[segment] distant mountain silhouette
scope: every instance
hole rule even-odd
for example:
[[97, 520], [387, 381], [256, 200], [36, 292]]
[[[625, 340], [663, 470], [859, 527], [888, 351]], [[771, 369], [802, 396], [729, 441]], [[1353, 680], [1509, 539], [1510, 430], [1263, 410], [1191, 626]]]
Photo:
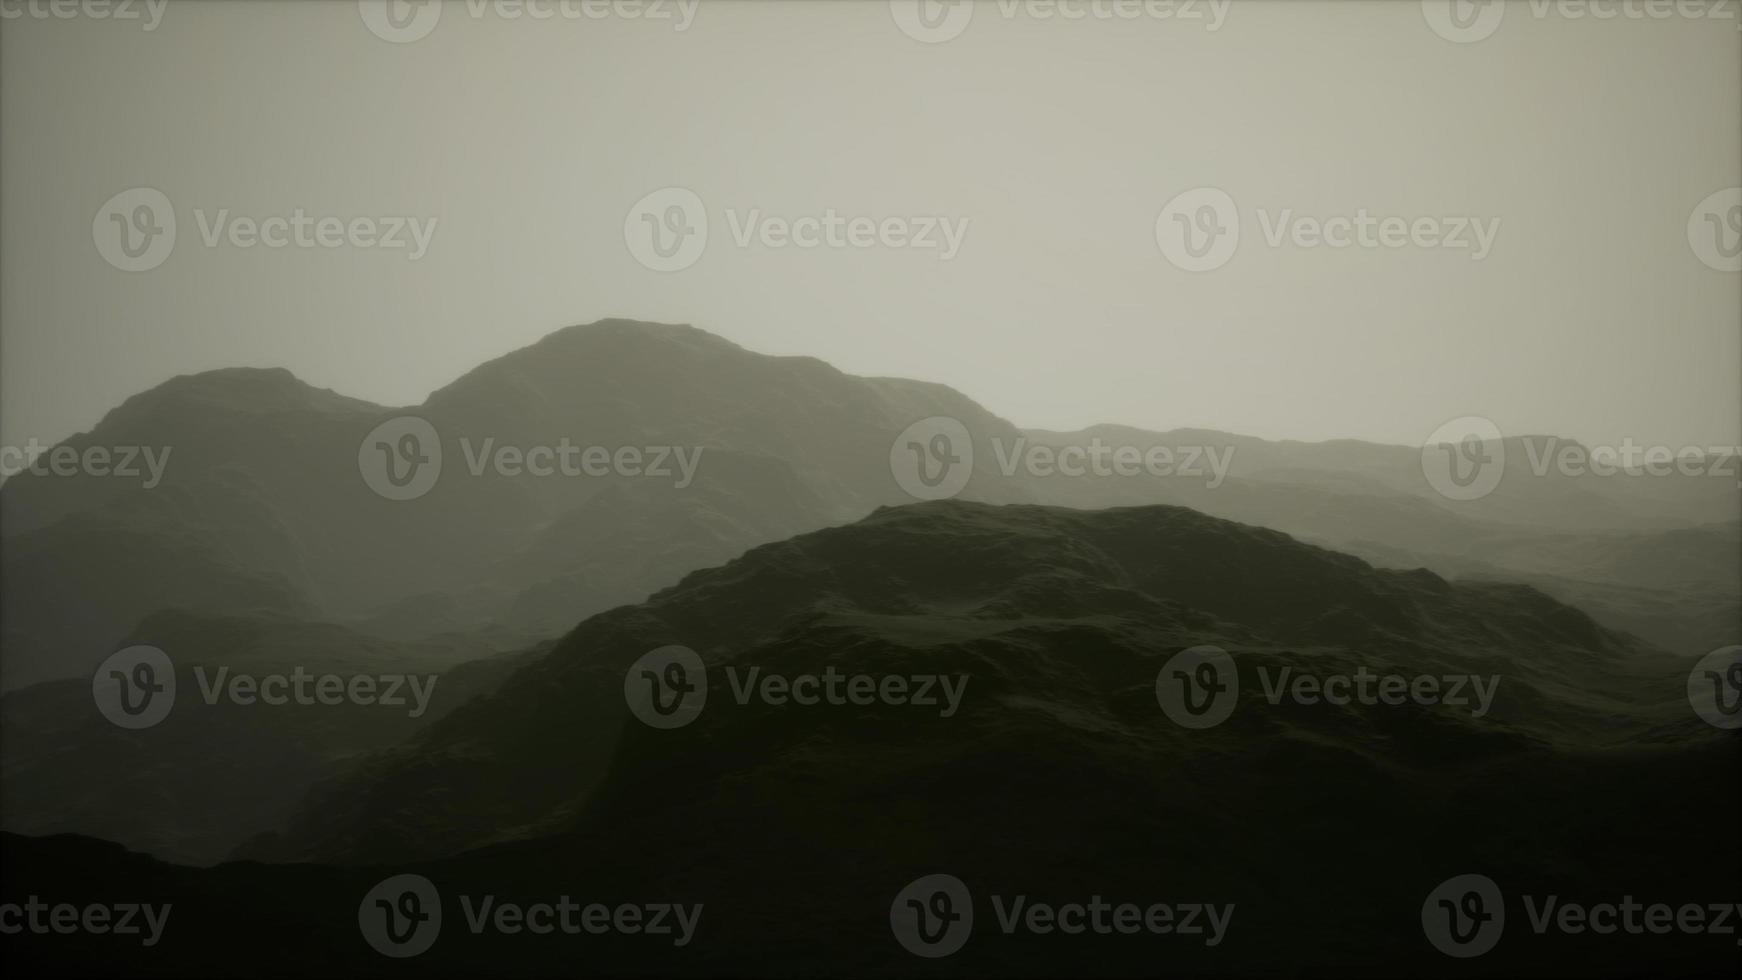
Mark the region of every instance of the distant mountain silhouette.
[[[863, 519], [881, 507], [913, 503], [890, 470], [890, 446], [910, 423], [936, 415], [960, 421], [975, 451], [959, 501], [1097, 508], [1171, 504], [1278, 531], [1391, 568], [1429, 569], [1401, 579], [1427, 608], [1446, 595], [1473, 605], [1467, 620], [1500, 622], [1505, 650], [1539, 629], [1504, 618], [1523, 608], [1552, 620], [1546, 650], [1643, 650], [1597, 627], [1626, 630], [1679, 655], [1735, 643], [1739, 614], [1737, 492], [1719, 479], [1542, 478], [1510, 465], [1498, 491], [1482, 500], [1452, 505], [1426, 485], [1418, 450], [1357, 442], [1287, 443], [1196, 429], [1159, 433], [1108, 425], [1072, 434], [1019, 429], [939, 383], [849, 376], [813, 358], [764, 356], [692, 327], [613, 320], [566, 329], [471, 371], [413, 408], [386, 408], [310, 387], [281, 370], [234, 369], [178, 378], [129, 400], [68, 446], [165, 446], [171, 453], [160, 487], [117, 478], [16, 476], [0, 488], [0, 680], [6, 691], [6, 830], [96, 834], [172, 859], [208, 863], [253, 837], [248, 853], [358, 860], [342, 834], [398, 836], [409, 854], [433, 854], [562, 827], [584, 806], [616, 749], [617, 725], [565, 714], [556, 726], [585, 729], [580, 743], [497, 759], [441, 752], [444, 725], [423, 733], [437, 753], [410, 786], [372, 783], [402, 778], [391, 750], [433, 720], [389, 724], [374, 715], [272, 715], [266, 730], [236, 735], [225, 712], [178, 712], [162, 732], [114, 731], [90, 704], [90, 671], [115, 648], [136, 642], [164, 647], [178, 664], [334, 662], [354, 671], [439, 670], [479, 680], [442, 689], [482, 693], [504, 679], [513, 658], [603, 612], [587, 631], [634, 616], [649, 596], [764, 545]], [[1191, 614], [1183, 626], [1163, 616], [1146, 624], [1147, 644], [1191, 645], [1193, 634], [1276, 649], [1329, 644], [1355, 660], [1398, 648], [1392, 630], [1420, 631], [1412, 615], [1361, 592], [1304, 604], [1314, 615], [1265, 624], [1248, 605], [1226, 608], [1252, 579], [1294, 609], [1323, 572], [1296, 543], [1276, 551], [1252, 543], [1286, 539], [1245, 527], [1191, 539], [1189, 574], [1138, 584], [1125, 580], [1125, 551], [1080, 543], [981, 570], [994, 581], [1022, 570], [1022, 593], [980, 597], [991, 615], [1032, 598], [1062, 604], [1092, 597]], [[694, 447], [701, 453], [692, 484], [633, 477], [471, 476], [468, 455], [496, 446]], [[1227, 479], [1046, 477], [1003, 463], [1020, 445], [1079, 446], [1093, 439], [1131, 448], [1201, 446], [1230, 454]], [[377, 425], [405, 414], [429, 421], [442, 440], [443, 476], [417, 500], [389, 501], [370, 489], [359, 469], [359, 449]], [[888, 562], [884, 538], [854, 539], [921, 619], [941, 611], [919, 583], [947, 567], [959, 527], [914, 527], [907, 563]], [[394, 807], [476, 767], [486, 784], [414, 817]], [[487, 813], [496, 787], [518, 788], [550, 759], [576, 767], [557, 783]], [[481, 712], [476, 745], [520, 730], [505, 702], [487, 699], [459, 713]], [[1469, 626], [1456, 619], [1437, 640], [1409, 640], [1431, 659], [1446, 659]], [[314, 785], [344, 806], [285, 825]], [[607, 688], [585, 694], [601, 720], [620, 717], [622, 700]], [[163, 771], [179, 789], [134, 804], [134, 791]], [[748, 594], [713, 612], [731, 622], [771, 600]], [[1606, 667], [1581, 679], [1639, 697]], [[240, 771], [254, 755], [289, 760], [269, 773]], [[842, 571], [813, 561], [818, 582]], [[872, 599], [857, 592], [839, 600], [851, 609]], [[888, 524], [882, 513], [854, 533]], [[1020, 523], [1000, 532], [1031, 539]]]

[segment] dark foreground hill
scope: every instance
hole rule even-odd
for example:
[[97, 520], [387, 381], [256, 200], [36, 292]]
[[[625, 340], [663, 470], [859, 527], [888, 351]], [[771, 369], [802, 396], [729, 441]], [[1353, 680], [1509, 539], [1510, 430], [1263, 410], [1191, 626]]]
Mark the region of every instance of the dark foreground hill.
[[[255, 840], [242, 860], [203, 870], [175, 868], [81, 839], [6, 839], [6, 898], [95, 895], [174, 903], [177, 918], [150, 950], [109, 937], [12, 936], [6, 946], [26, 966], [43, 973], [365, 974], [857, 976], [1456, 975], [1721, 975], [1736, 964], [1735, 935], [1536, 934], [1526, 901], [1732, 903], [1738, 900], [1738, 744], [1689, 710], [1687, 660], [1654, 651], [1527, 587], [1449, 583], [1430, 573], [1388, 571], [1266, 531], [1167, 506], [1090, 512], [950, 502], [881, 510], [865, 521], [762, 547], [634, 605], [596, 616], [496, 688], [316, 791], [287, 833]], [[692, 942], [643, 935], [537, 934], [512, 917], [474, 933], [468, 916], [487, 895], [500, 903], [702, 904]], [[1506, 931], [1495, 950], [1474, 961], [1445, 958], [1423, 938], [1422, 903], [1443, 880], [1472, 872], [1492, 878], [1507, 896]], [[1002, 922], [1017, 895], [1030, 905], [1234, 906], [1212, 944], [1205, 933], [1076, 934]], [[890, 911], [911, 881], [939, 873], [960, 879], [973, 897], [972, 935], [951, 957], [918, 958], [896, 941]], [[401, 962], [376, 953], [359, 926], [384, 908], [363, 899], [379, 881], [405, 872], [429, 879], [443, 922], [429, 952]], [[1163, 705], [1180, 651], [1210, 643], [1229, 652], [1240, 689], [1220, 724], [1186, 728]], [[1436, 684], [1442, 699], [1334, 703], [1268, 694], [1285, 670], [1322, 680], [1368, 674]], [[686, 725], [654, 728], [635, 694], [646, 681], [697, 683], [645, 655], [674, 644], [693, 649], [706, 674], [707, 697]], [[837, 678], [837, 699], [805, 685], [804, 677]]]

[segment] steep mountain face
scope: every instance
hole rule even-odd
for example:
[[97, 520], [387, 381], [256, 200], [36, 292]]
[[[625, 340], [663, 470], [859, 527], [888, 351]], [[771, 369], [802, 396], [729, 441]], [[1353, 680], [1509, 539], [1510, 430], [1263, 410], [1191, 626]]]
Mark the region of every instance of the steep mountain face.
[[[244, 617], [211, 618], [178, 612], [152, 615], [138, 625], [128, 640], [158, 646], [175, 663], [176, 691], [168, 716], [148, 730], [120, 729], [93, 707], [90, 680], [52, 681], [0, 697], [0, 739], [6, 747], [0, 778], [0, 808], [7, 831], [37, 835], [79, 832], [182, 863], [213, 864], [247, 838], [280, 826], [315, 782], [335, 775], [364, 753], [395, 745], [472, 697], [492, 690], [532, 654], [497, 654], [475, 642], [395, 644], [332, 626], [282, 618]], [[374, 677], [377, 698], [398, 704], [319, 704], [314, 678]], [[260, 702], [259, 687], [269, 677], [293, 678], [307, 674], [302, 700], [287, 686], [288, 704]]]
[[[803, 774], [833, 767], [928, 783], [941, 777], [917, 748], [937, 738], [942, 759], [1039, 752], [1044, 759], [1083, 739], [1137, 740], [1142, 750], [1187, 766], [1188, 751], [1234, 739], [1243, 753], [1280, 739], [1401, 773], [1461, 758], [1496, 760], [1559, 752], [1600, 752], [1646, 740], [1698, 745], [1711, 731], [1686, 711], [1687, 663], [1600, 628], [1589, 617], [1528, 588], [1499, 584], [1452, 584], [1427, 571], [1391, 572], [1263, 530], [1168, 506], [1085, 512], [1026, 506], [995, 507], [954, 501], [881, 510], [861, 522], [761, 547], [720, 568], [694, 574], [645, 603], [594, 616], [496, 691], [315, 793], [287, 834], [251, 844], [243, 856], [356, 864], [422, 859], [503, 841], [562, 832], [612, 794], [646, 791], [634, 773], [643, 752], [677, 766], [660, 746], [683, 745], [731, 768], [785, 759]], [[1379, 674], [1496, 675], [1501, 692], [1481, 718], [1444, 709], [1363, 706], [1315, 711], [1262, 706], [1263, 681], [1290, 671], [1352, 675], [1363, 669]], [[879, 708], [803, 709], [734, 704], [733, 694], [751, 668], [781, 674], [953, 675], [967, 678], [961, 714]], [[1193, 744], [1156, 714], [1156, 674], [1174, 652], [1211, 643], [1233, 652], [1241, 678], [1240, 726]], [[643, 654], [670, 643], [694, 648], [708, 668], [708, 708], [682, 733], [651, 732], [632, 719], [624, 702], [625, 671]]]

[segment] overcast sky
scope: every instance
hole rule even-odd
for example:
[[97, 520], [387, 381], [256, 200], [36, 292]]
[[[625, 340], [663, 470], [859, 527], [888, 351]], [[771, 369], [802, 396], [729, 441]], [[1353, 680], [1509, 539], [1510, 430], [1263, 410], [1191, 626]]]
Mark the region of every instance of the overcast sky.
[[[566, 325], [611, 316], [689, 322], [761, 352], [813, 354], [849, 371], [947, 382], [1020, 425], [1062, 428], [1112, 421], [1152, 428], [1208, 426], [1268, 437], [1419, 442], [1449, 417], [1484, 414], [1510, 433], [1554, 432], [1597, 443], [1735, 444], [1742, 436], [1742, 276], [1726, 270], [1742, 216], [1720, 192], [1742, 183], [1742, 34], [1735, 19], [1579, 19], [1519, 2], [1498, 21], [1459, 26], [1417, 3], [1241, 2], [1188, 21], [1160, 7], [1064, 4], [1081, 18], [1044, 17], [1050, 5], [984, 5], [923, 20], [885, 2], [716, 2], [660, 20], [536, 0], [542, 21], [457, 2], [422, 20], [351, 2], [172, 3], [156, 21], [66, 20], [5, 0], [0, 57], [0, 441], [55, 440], [89, 427], [124, 398], [176, 375], [232, 365], [283, 366], [314, 385], [392, 405], [412, 404], [475, 365]], [[163, 230], [122, 191], [161, 191], [177, 223], [173, 248], [148, 271], [124, 271], [99, 247], [102, 236]], [[709, 228], [701, 253], [648, 258], [638, 201], [666, 187], [694, 193], [645, 205], [663, 236], [692, 225], [673, 204], [700, 203]], [[335, 247], [248, 245], [250, 221], [328, 217]], [[838, 244], [783, 245], [781, 223], [834, 212]], [[1241, 233], [1233, 253], [1181, 254], [1181, 236], [1225, 228], [1229, 202]], [[1373, 247], [1319, 245], [1318, 221], [1340, 242], [1364, 213]]]

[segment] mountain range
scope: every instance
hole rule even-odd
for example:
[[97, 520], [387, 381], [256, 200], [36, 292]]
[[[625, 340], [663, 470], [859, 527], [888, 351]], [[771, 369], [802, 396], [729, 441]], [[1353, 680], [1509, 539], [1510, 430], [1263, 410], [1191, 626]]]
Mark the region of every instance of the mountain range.
[[[167, 455], [160, 482], [23, 472], [0, 487], [0, 794], [9, 899], [60, 880], [174, 896], [215, 931], [175, 938], [150, 961], [160, 973], [214, 975], [261, 943], [282, 953], [255, 973], [384, 968], [357, 936], [356, 896], [391, 872], [517, 893], [560, 887], [707, 901], [710, 941], [684, 951], [600, 942], [601, 974], [1053, 975], [1081, 965], [1068, 941], [993, 935], [950, 961], [917, 961], [889, 940], [888, 901], [908, 881], [945, 869], [978, 889], [1238, 901], [1256, 921], [1225, 949], [1114, 945], [1097, 974], [1288, 972], [1301, 956], [1374, 975], [1443, 967], [1423, 954], [1415, 892], [1476, 866], [1511, 882], [1587, 896], [1614, 880], [1644, 892], [1719, 898], [1738, 879], [1736, 741], [1690, 713], [1686, 685], [1696, 657], [1735, 642], [1742, 613], [1742, 500], [1733, 477], [1534, 472], [1544, 448], [1591, 454], [1570, 440], [1514, 436], [1490, 447], [1510, 461], [1491, 494], [1452, 501], [1424, 475], [1422, 449], [1355, 442], [1276, 442], [1206, 430], [1023, 430], [940, 383], [850, 376], [814, 358], [759, 355], [694, 327], [613, 320], [567, 329], [473, 370], [414, 407], [384, 407], [313, 388], [281, 370], [233, 369], [177, 378], [128, 400], [67, 447], [156, 447]], [[151, 728], [119, 729], [92, 705], [93, 671], [118, 648], [160, 648], [174, 665], [175, 707]], [[221, 695], [223, 680], [298, 675], [427, 678], [421, 706], [269, 704]], [[1697, 974], [1714, 962], [1710, 943], [1614, 949], [1525, 940], [1481, 967], [1624, 975], [1655, 963]], [[669, 731], [645, 725], [632, 702], [646, 656], [688, 650], [709, 694], [694, 722]], [[1215, 649], [1239, 688], [1225, 723], [1191, 731], [1164, 710], [1175, 657]], [[1365, 676], [1443, 679], [1477, 701], [1327, 704], [1289, 696], [1291, 682]], [[821, 675], [925, 682], [933, 702], [798, 704], [758, 684]], [[566, 953], [465, 936], [441, 941], [457, 970], [512, 955], [523, 973], [561, 972]], [[1060, 459], [1091, 445], [1177, 464], [1169, 475], [1059, 472]], [[42, 973], [115, 973], [112, 950], [24, 950]], [[953, 495], [902, 472], [905, 453], [962, 467]], [[537, 450], [633, 464], [540, 474]]]

